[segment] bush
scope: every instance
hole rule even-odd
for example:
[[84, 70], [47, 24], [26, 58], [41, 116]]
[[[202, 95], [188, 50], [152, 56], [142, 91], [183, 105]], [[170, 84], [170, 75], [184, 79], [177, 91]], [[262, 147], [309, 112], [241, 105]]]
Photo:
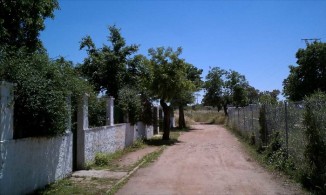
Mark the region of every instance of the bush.
[[50, 136], [63, 134], [67, 129], [67, 121], [68, 117], [67, 104], [67, 96], [72, 93], [72, 107], [74, 112], [77, 103], [76, 99], [84, 92], [91, 91], [91, 87], [83, 80], [78, 77], [71, 63], [66, 61], [62, 58], [55, 61], [51, 61], [46, 53], [27, 53], [23, 48], [18, 50], [10, 49], [4, 49], [0, 50], [1, 61], [0, 62], [0, 79], [17, 84], [14, 90], [15, 97], [14, 116], [14, 138], [19, 138], [35, 136]]
[[317, 193], [326, 194], [326, 123], [325, 125], [326, 117], [326, 94], [324, 93], [318, 92], [306, 99], [304, 118], [305, 131], [305, 135], [307, 140], [307, 144], [305, 152], [305, 155], [307, 162], [309, 168], [305, 169], [302, 179], [305, 186], [313, 190]]
[[89, 122], [89, 126], [92, 127], [104, 126], [106, 123], [106, 102], [107, 102], [106, 98], [99, 98], [94, 95], [96, 94], [91, 94], [88, 101], [88, 110]]
[[125, 115], [127, 115], [131, 124], [134, 124], [140, 119], [142, 106], [141, 103], [141, 98], [139, 94], [136, 90], [129, 86], [126, 86], [119, 90], [118, 95], [118, 107], [122, 110]]
[[124, 115], [129, 117], [128, 118], [130, 123], [134, 124], [138, 121], [142, 121], [143, 123], [147, 125], [151, 125], [153, 123], [153, 119], [152, 104], [149, 98], [146, 94], [142, 93], [141, 93], [136, 89], [128, 85], [126, 85], [120, 89], [118, 93], [117, 106]]

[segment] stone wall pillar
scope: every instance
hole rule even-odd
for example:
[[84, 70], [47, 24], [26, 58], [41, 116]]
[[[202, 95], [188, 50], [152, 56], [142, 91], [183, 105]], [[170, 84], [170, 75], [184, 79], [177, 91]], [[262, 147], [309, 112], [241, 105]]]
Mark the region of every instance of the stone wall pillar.
[[110, 98], [109, 96], [107, 100], [106, 111], [106, 125], [110, 126], [114, 126], [114, 99], [111, 95]]
[[3, 81], [0, 81], [0, 141], [11, 140], [13, 139], [13, 122], [14, 98], [13, 87], [16, 85], [14, 84]]
[[77, 167], [76, 168], [80, 170], [85, 168], [85, 130], [87, 130], [89, 126], [88, 119], [88, 99], [89, 95], [88, 94], [84, 94], [82, 98], [80, 99], [78, 103], [77, 122], [77, 164], [76, 162]]

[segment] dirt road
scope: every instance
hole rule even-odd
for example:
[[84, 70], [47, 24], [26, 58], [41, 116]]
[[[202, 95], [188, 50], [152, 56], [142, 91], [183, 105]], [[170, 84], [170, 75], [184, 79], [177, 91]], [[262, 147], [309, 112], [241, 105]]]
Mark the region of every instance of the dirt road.
[[133, 194], [146, 195], [195, 194], [246, 194], [250, 195], [255, 194], [300, 194], [304, 193], [296, 186], [288, 184], [264, 170], [245, 153], [239, 141], [222, 126], [210, 125], [193, 125], [194, 129], [180, 136], [180, 143], [166, 149], [159, 159], [155, 163], [148, 167], [139, 170], [133, 175], [125, 186], [116, 193], [122, 195]]

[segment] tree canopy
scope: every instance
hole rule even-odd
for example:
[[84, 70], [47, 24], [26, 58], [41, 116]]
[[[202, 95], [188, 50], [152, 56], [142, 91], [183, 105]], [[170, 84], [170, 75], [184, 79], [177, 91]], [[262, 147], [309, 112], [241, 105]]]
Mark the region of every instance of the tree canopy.
[[87, 36], [83, 38], [80, 45], [80, 49], [86, 48], [86, 51], [88, 55], [84, 60], [84, 63], [79, 66], [78, 68], [83, 76], [89, 80], [95, 87], [99, 91], [106, 91], [106, 94], [116, 97], [118, 96], [118, 91], [126, 84], [131, 82], [129, 77], [133, 72], [127, 72], [137, 70], [135, 66], [137, 65], [137, 61], [139, 61], [139, 58], [133, 58], [133, 54], [135, 54], [138, 50], [138, 45], [126, 45], [125, 39], [121, 35], [120, 30], [115, 26], [109, 26], [109, 34], [108, 41], [112, 44], [109, 46], [104, 44], [102, 48], [98, 48], [97, 49], [90, 36]]
[[316, 42], [312, 42], [314, 43], [309, 43], [305, 49], [299, 49], [296, 54], [297, 62], [298, 66], [289, 65], [290, 73], [288, 76], [283, 82], [283, 94], [291, 100], [295, 101], [299, 101], [310, 95], [317, 91], [326, 91], [326, 43]]
[[232, 70], [227, 71], [222, 69], [218, 67], [213, 67], [209, 72], [207, 76], [206, 75], [206, 80], [204, 85], [205, 93], [203, 100], [204, 105], [215, 106], [219, 109], [223, 108], [226, 115], [227, 115], [227, 107], [230, 103], [235, 106], [245, 106], [248, 102], [247, 93], [246, 89], [250, 86], [249, 85], [244, 75]]
[[38, 37], [39, 37], [39, 32], [45, 29], [45, 25], [44, 22], [46, 18], [54, 18], [54, 10], [58, 9], [59, 7], [57, 0], [41, 0], [37, 1], [17, 0], [0, 0], [0, 45], [3, 46], [3, 45], [10, 46], [18, 48], [23, 47], [27, 47], [29, 52], [31, 52], [43, 48], [41, 42]]

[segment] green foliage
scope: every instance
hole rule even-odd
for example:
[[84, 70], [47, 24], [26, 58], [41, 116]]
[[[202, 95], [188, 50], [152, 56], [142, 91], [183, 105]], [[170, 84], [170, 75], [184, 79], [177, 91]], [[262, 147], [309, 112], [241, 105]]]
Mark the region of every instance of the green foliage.
[[188, 66], [183, 59], [179, 58], [182, 52], [182, 48], [180, 46], [175, 52], [171, 47], [166, 48], [160, 47], [156, 49], [150, 49], [149, 54], [151, 57], [150, 61], [152, 66], [153, 72], [153, 81], [151, 84], [151, 91], [155, 94], [153, 94], [156, 98], [161, 99], [165, 101], [170, 101], [178, 94], [182, 91], [192, 91], [195, 86], [193, 82], [187, 78], [187, 70]]
[[[86, 36], [81, 42], [80, 49], [86, 48], [88, 56], [84, 61], [84, 63], [78, 66], [77, 69], [85, 78], [92, 83], [97, 91], [105, 91], [107, 95], [115, 97], [117, 105], [124, 114], [129, 116], [129, 121], [134, 124], [138, 120], [142, 120], [147, 124], [151, 124], [151, 118], [147, 117], [152, 113], [147, 111], [150, 104], [149, 90], [153, 76], [151, 67], [146, 57], [142, 55], [134, 55], [138, 50], [138, 45], [126, 45], [125, 39], [121, 36], [120, 31], [116, 26], [110, 26], [109, 29], [110, 34], [109, 38], [110, 46], [105, 45], [101, 48], [97, 48], [90, 37]], [[121, 122], [120, 116], [118, 116], [119, 121]]]
[[[12, 51], [8, 50], [2, 50], [1, 55], [3, 57], [0, 62], [0, 80], [4, 80], [18, 84], [15, 88], [14, 125], [14, 137], [17, 138], [33, 136], [45, 136], [63, 134], [67, 129], [67, 120], [68, 116], [67, 105], [67, 97], [71, 94], [75, 96], [83, 92], [91, 91], [90, 87], [76, 75], [71, 62], [67, 62], [62, 58], [55, 61], [51, 61], [46, 54], [40, 53], [27, 53], [25, 49], [21, 49]], [[72, 106], [76, 105], [73, 97], [72, 99]]]
[[106, 105], [107, 101], [106, 98], [99, 98], [94, 94], [90, 94], [90, 96], [88, 102], [88, 106], [89, 126], [92, 127], [104, 126], [106, 123]]
[[42, 48], [42, 43], [38, 38], [39, 32], [45, 29], [44, 22], [46, 18], [54, 18], [54, 10], [59, 8], [57, 0], [42, 0], [36, 1], [18, 0], [0, 0], [0, 46], [6, 45], [18, 48], [27, 47], [29, 52], [32, 52]]
[[126, 86], [119, 90], [118, 97], [118, 105], [124, 113], [128, 115], [129, 117], [129, 121], [131, 124], [135, 124], [140, 118], [141, 111], [142, 107], [140, 94], [134, 89]]
[[106, 91], [107, 95], [115, 97], [118, 97], [118, 91], [124, 86], [128, 83], [132, 85], [131, 81], [130, 81], [132, 73], [128, 73], [129, 69], [131, 72], [137, 70], [134, 66], [136, 66], [137, 62], [141, 61], [140, 57], [133, 59], [132, 56], [138, 49], [138, 45], [133, 45], [127, 46], [124, 38], [120, 35], [120, 30], [114, 26], [110, 26], [109, 29], [110, 34], [109, 39], [111, 46], [103, 45], [103, 48], [98, 48], [97, 49], [90, 36], [83, 38], [81, 42], [80, 49], [86, 48], [88, 56], [84, 61], [84, 63], [79, 66], [78, 69], [82, 75], [90, 81], [95, 87], [97, 91]]
[[280, 93], [280, 91], [278, 90], [272, 90], [274, 91], [269, 92], [271, 91], [267, 91], [261, 92], [259, 94], [259, 103], [270, 105], [270, 104], [275, 105], [278, 103], [278, 96]]
[[1, 64], [3, 71], [0, 79], [18, 84], [15, 90], [15, 103], [14, 112], [15, 116], [14, 124], [15, 130], [14, 137], [21, 137], [41, 135], [51, 135], [63, 133], [66, 129], [66, 117], [67, 119], [66, 98], [69, 92], [65, 88], [65, 76], [60, 67], [55, 64], [50, 62], [46, 55], [40, 54], [27, 55], [21, 49], [17, 55], [7, 55]]
[[203, 101], [204, 105], [218, 107], [219, 109], [224, 108], [225, 115], [227, 115], [227, 105], [232, 104], [237, 107], [240, 106], [244, 106], [248, 104], [247, 94], [247, 90], [249, 87], [249, 85], [245, 78], [245, 76], [240, 74], [237, 72], [232, 70], [228, 71], [222, 69], [218, 67], [213, 67], [209, 72], [206, 77], [206, 81], [204, 87], [206, 92], [204, 96]]
[[326, 92], [326, 43], [316, 42], [309, 44], [308, 43], [306, 49], [299, 49], [296, 54], [297, 62], [298, 66], [289, 65], [290, 72], [289, 76], [283, 81], [284, 93], [285, 96], [294, 101], [298, 101], [302, 100], [306, 96], [308, 96], [319, 90], [320, 91]]
[[308, 142], [306, 147], [305, 154], [308, 163], [309, 169], [305, 170], [303, 177], [303, 181], [307, 188], [312, 189], [318, 193], [325, 194], [326, 192], [326, 127], [325, 123], [326, 117], [326, 107], [325, 109], [326, 101], [326, 94], [321, 92], [317, 92], [317, 93], [306, 99], [304, 119], [305, 131], [306, 138]]
[[184, 98], [179, 96], [179, 94], [185, 95], [189, 95], [188, 91], [193, 92], [196, 87], [194, 82], [187, 78], [187, 69], [189, 69], [189, 64], [186, 63], [184, 59], [180, 58], [182, 52], [182, 48], [180, 47], [175, 51], [171, 48], [160, 47], [155, 49], [149, 49], [149, 54], [151, 57], [150, 62], [153, 72], [153, 78], [152, 82], [150, 86], [150, 90], [155, 98], [160, 99], [160, 103], [163, 109], [164, 115], [163, 131], [164, 131], [163, 137], [164, 141], [169, 139], [170, 127], [170, 112], [171, 108], [167, 104], [167, 102], [181, 98], [184, 100]]
[[109, 157], [110, 158], [108, 154], [102, 153], [96, 153], [95, 155], [94, 164], [97, 166], [104, 166], [108, 165], [109, 161]]

